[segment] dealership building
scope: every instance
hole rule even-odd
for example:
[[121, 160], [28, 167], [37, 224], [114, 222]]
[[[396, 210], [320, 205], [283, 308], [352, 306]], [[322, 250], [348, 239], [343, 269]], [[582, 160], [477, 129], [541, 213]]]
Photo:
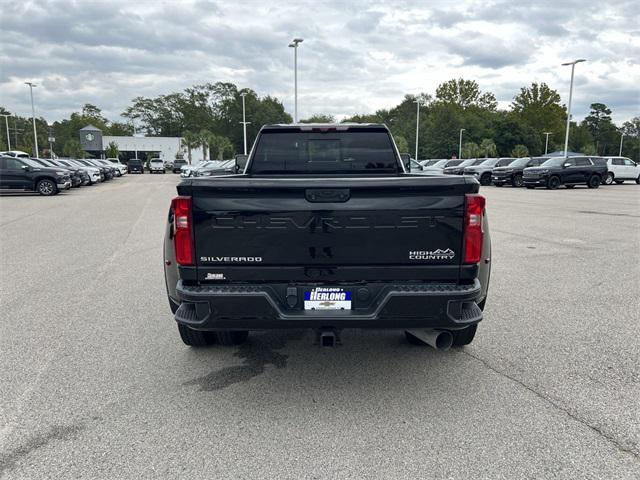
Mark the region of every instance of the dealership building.
[[[104, 158], [106, 149], [112, 141], [116, 144], [120, 153], [121, 160], [127, 160], [133, 158], [147, 159], [154, 157], [158, 157], [164, 160], [174, 160], [177, 154], [182, 154], [186, 160], [188, 151], [182, 145], [182, 137], [148, 137], [135, 135], [131, 136], [111, 136], [103, 135], [100, 129], [91, 124], [79, 130], [81, 147], [96, 158]], [[201, 148], [191, 149], [193, 163], [199, 162], [203, 157]]]

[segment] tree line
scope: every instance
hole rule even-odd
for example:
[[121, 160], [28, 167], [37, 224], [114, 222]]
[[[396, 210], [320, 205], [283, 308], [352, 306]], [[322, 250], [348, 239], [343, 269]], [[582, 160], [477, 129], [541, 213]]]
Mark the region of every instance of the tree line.
[[[566, 110], [558, 92], [544, 83], [534, 83], [520, 89], [507, 110], [499, 109], [495, 96], [490, 92], [482, 92], [475, 80], [453, 79], [439, 85], [434, 94], [406, 95], [396, 107], [344, 118], [343, 122], [385, 123], [391, 129], [399, 149], [415, 154], [417, 102], [421, 102], [418, 158], [448, 158], [458, 154], [460, 129], [464, 129], [462, 154], [464, 158], [487, 156], [532, 156], [545, 154], [546, 131], [548, 134], [548, 152], [564, 149]], [[104, 135], [131, 135], [134, 131], [151, 136], [181, 136], [190, 161], [193, 149], [200, 148], [211, 158], [226, 158], [243, 151], [242, 100], [244, 95], [249, 149], [263, 123], [290, 123], [292, 119], [279, 99], [271, 96], [260, 97], [255, 91], [225, 82], [192, 86], [182, 91], [154, 97], [136, 97], [121, 115], [126, 121], [109, 121], [95, 105], [87, 104], [68, 118], [48, 124], [44, 118], [36, 119], [41, 156], [48, 153], [48, 136], [55, 136], [54, 151], [59, 156], [80, 157], [86, 155], [80, 147], [78, 130], [90, 123], [101, 129]], [[568, 149], [591, 155], [618, 155], [620, 139], [624, 133], [623, 155], [640, 161], [640, 116], [618, 126], [613, 123], [610, 110], [604, 103], [592, 103], [589, 114], [580, 122], [572, 122]], [[13, 116], [9, 119], [12, 148], [31, 152], [33, 139], [30, 118]], [[334, 122], [336, 118], [319, 113], [300, 122]], [[6, 148], [6, 130], [1, 128], [0, 148]], [[0, 106], [1, 113], [11, 113]]]

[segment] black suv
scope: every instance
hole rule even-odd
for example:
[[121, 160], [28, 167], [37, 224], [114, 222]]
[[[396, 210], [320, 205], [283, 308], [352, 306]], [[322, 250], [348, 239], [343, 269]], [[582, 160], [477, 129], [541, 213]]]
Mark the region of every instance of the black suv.
[[187, 163], [185, 160], [181, 159], [177, 159], [173, 161], [175, 162], [174, 163], [172, 168], [172, 172], [175, 173], [181, 173], [181, 167], [187, 165]]
[[0, 157], [0, 189], [14, 189], [30, 191], [35, 191], [42, 195], [48, 196], [57, 194], [61, 190], [68, 190], [71, 186], [71, 177], [69, 171], [61, 168], [42, 167], [40, 163], [24, 158]]
[[496, 167], [492, 170], [492, 181], [495, 186], [500, 187], [508, 183], [514, 187], [521, 187], [524, 185], [523, 174], [525, 168], [539, 166], [550, 158], [547, 157], [524, 157], [512, 161], [508, 166]]
[[128, 160], [127, 165], [129, 174], [130, 173], [137, 173], [144, 174], [144, 167], [143, 162], [139, 159], [135, 158], [137, 159], [132, 159]]
[[590, 157], [577, 156], [575, 157], [557, 157], [549, 159], [538, 167], [525, 168], [523, 178], [525, 187], [530, 189], [541, 186], [551, 189], [556, 189], [561, 185], [565, 185], [566, 188], [572, 188], [577, 184], [585, 184], [590, 188], [598, 188], [607, 173], [607, 167], [595, 164]]
[[67, 170], [70, 175], [73, 188], [83, 186], [84, 179], [82, 174], [79, 168], [73, 168], [59, 164], [55, 161], [50, 159], [45, 159], [31, 158], [30, 160], [37, 163], [41, 166], [48, 168], [54, 168], [62, 171]]

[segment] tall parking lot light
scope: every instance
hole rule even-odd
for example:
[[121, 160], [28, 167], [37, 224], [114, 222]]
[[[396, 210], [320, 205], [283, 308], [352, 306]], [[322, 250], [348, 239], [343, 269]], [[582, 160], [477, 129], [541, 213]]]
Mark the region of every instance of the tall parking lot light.
[[545, 156], [548, 152], [548, 147], [549, 135], [553, 132], [543, 132], [546, 137], [545, 146]]
[[247, 124], [249, 124], [252, 122], [246, 122], [245, 109], [245, 97], [248, 93], [244, 92], [239, 95], [242, 97], [242, 104], [243, 120], [244, 121], [240, 122], [243, 126], [244, 151], [245, 156], [247, 153], [247, 132], [246, 128]]
[[298, 100], [297, 71], [297, 51], [298, 45], [305, 40], [301, 38], [294, 38], [288, 46], [294, 49], [294, 123], [298, 122]]
[[463, 127], [461, 130], [460, 128], [459, 141], [459, 153], [458, 158], [461, 159], [462, 159], [462, 137], [463, 133], [465, 130]]
[[35, 113], [33, 95], [33, 88], [37, 86], [37, 85], [31, 82], [25, 82], [25, 84], [29, 86], [30, 90], [31, 103], [32, 109], [33, 135], [34, 133], [34, 147], [35, 149], [34, 154], [37, 159], [38, 157], [38, 153], [39, 149], [38, 148], [37, 135], [36, 126]]
[[567, 115], [566, 132], [565, 137], [564, 156], [566, 159], [568, 151], [568, 145], [570, 125], [571, 115], [572, 95], [574, 76], [575, 65], [582, 62], [587, 61], [584, 59], [578, 59], [572, 62], [563, 63], [562, 66], [567, 66], [571, 65], [571, 76], [569, 98]]
[[12, 115], [8, 114], [0, 114], [0, 116], [1, 116], [5, 117], [5, 121], [7, 140], [8, 149], [9, 151], [11, 150], [10, 135], [8, 121], [8, 117]]
[[419, 98], [418, 98], [413, 102], [417, 104], [416, 123], [416, 132], [415, 153], [415, 160], [418, 161], [418, 156], [419, 134], [419, 119], [420, 107], [421, 103]]
[[620, 145], [619, 152], [619, 156], [622, 156], [622, 152], [623, 144], [624, 133], [621, 133]]

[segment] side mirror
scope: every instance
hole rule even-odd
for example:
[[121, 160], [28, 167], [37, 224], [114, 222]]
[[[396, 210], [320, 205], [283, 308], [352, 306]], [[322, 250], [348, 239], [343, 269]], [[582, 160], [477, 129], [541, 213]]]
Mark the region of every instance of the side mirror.
[[30, 166], [26, 165], [22, 165], [21, 168], [25, 171], [29, 171], [31, 170]]
[[401, 153], [400, 156], [402, 162], [406, 170], [410, 171], [411, 169], [410, 158], [411, 158], [409, 154], [407, 153]]
[[571, 166], [571, 164], [569, 163], [564, 163], [563, 166], [563, 168], [566, 168]]
[[237, 173], [238, 172], [243, 172], [247, 164], [249, 156], [244, 154], [239, 154], [235, 156], [236, 166]]

